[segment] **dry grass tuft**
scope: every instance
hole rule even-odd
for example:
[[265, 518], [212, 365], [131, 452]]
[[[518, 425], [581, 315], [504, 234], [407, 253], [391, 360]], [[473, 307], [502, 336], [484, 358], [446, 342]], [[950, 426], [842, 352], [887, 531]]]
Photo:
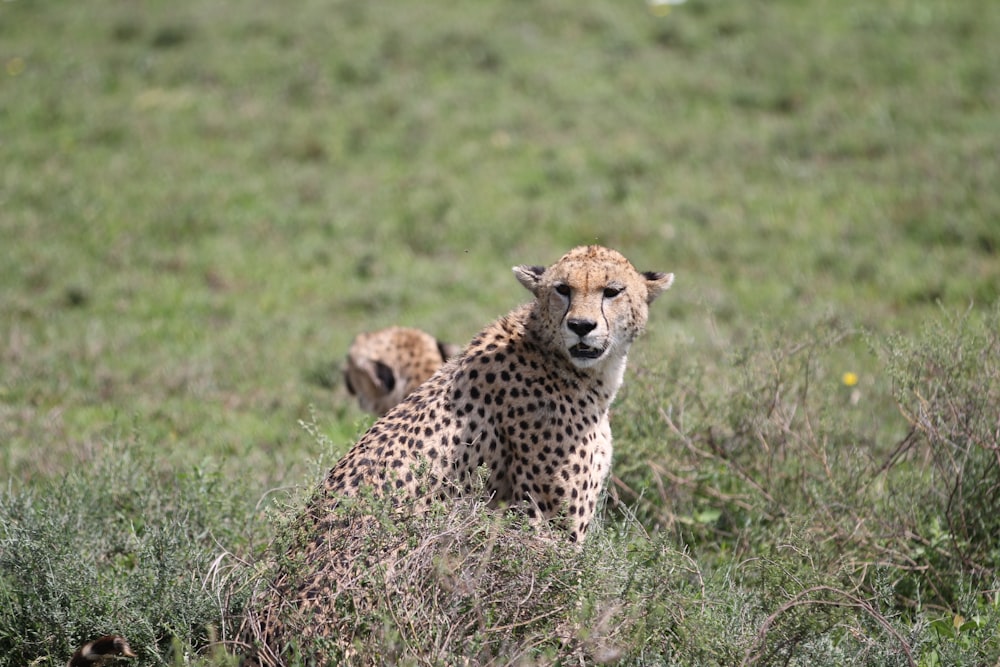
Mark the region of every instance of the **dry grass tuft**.
[[[324, 638], [315, 637], [316, 618], [303, 620], [292, 603], [271, 604], [281, 592], [295, 591], [295, 551], [285, 557], [286, 542], [277, 541], [274, 556], [261, 579], [256, 608], [276, 609], [297, 639], [292, 655], [322, 654], [326, 659], [353, 664], [440, 664], [462, 655], [468, 665], [499, 665], [546, 662], [560, 656], [603, 662], [619, 655], [614, 643], [619, 605], [610, 602], [600, 610], [583, 609], [580, 592], [587, 570], [586, 557], [560, 535], [527, 524], [521, 516], [493, 511], [482, 497], [455, 498], [422, 514], [404, 516], [388, 502], [373, 499], [343, 509], [343, 529], [331, 547], [334, 553], [347, 556], [331, 566], [336, 569], [336, 598], [329, 603], [334, 612], [322, 619]], [[251, 612], [248, 621], [259, 641], [262, 618]]]

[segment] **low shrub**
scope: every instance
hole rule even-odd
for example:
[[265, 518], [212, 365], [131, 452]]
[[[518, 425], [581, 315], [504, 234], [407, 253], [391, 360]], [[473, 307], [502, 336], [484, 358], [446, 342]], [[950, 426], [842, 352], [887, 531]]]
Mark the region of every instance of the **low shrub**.
[[214, 643], [228, 639], [227, 610], [241, 606], [235, 569], [221, 567], [224, 547], [239, 541], [247, 511], [235, 486], [207, 467], [169, 474], [156, 472], [153, 452], [145, 445], [116, 443], [91, 466], [79, 466], [63, 477], [40, 482], [20, 491], [10, 488], [0, 494], [0, 666], [63, 665], [77, 645], [109, 632], [126, 636], [139, 656], [137, 665], [162, 664], [167, 657], [190, 655], [210, 650]]

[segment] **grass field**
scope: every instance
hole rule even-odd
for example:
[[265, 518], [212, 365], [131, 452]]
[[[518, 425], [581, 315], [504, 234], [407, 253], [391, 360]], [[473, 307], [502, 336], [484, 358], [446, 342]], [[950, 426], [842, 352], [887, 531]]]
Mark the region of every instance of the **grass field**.
[[[446, 527], [464, 536], [465, 572], [430, 563], [371, 619], [358, 654], [408, 664], [733, 664], [995, 665], [1000, 663], [1000, 123], [1000, 13], [991, 1], [690, 0], [663, 13], [638, 0], [394, 3], [221, 1], [42, 3], [0, 2], [0, 553], [0, 665], [62, 665], [75, 645], [102, 632], [126, 633], [139, 655], [135, 665], [219, 665], [270, 539], [309, 487], [370, 423], [340, 387], [340, 360], [355, 333], [390, 324], [418, 326], [457, 343], [529, 297], [508, 271], [516, 263], [549, 264], [573, 245], [596, 242], [617, 248], [642, 269], [675, 271], [676, 285], [652, 308], [649, 332], [636, 346], [615, 413], [616, 459], [604, 523], [582, 551], [526, 550], [517, 530], [473, 504], [449, 508], [412, 530], [428, 541]], [[503, 596], [446, 585], [462, 574], [489, 572], [481, 586], [510, 584]], [[428, 606], [433, 624], [405, 616]], [[484, 546], [482, 525], [505, 536]]]

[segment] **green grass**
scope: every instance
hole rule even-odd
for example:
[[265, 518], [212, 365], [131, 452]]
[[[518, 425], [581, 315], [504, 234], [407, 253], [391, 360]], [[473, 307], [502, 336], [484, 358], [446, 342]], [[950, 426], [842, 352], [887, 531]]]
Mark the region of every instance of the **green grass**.
[[[994, 664], [998, 661], [997, 442], [1000, 215], [1000, 15], [989, 1], [690, 1], [658, 17], [642, 2], [428, 2], [382, 7], [354, 2], [75, 3], [0, 2], [0, 480], [5, 481], [0, 526], [0, 665], [62, 664], [73, 644], [101, 631], [127, 633], [144, 664], [224, 664], [214, 642], [228, 640], [255, 571], [283, 511], [353, 441], [369, 422], [339, 386], [338, 364], [355, 333], [391, 323], [418, 326], [457, 343], [528, 297], [508, 272], [515, 263], [549, 263], [574, 244], [597, 242], [619, 249], [642, 269], [673, 270], [678, 282], [653, 308], [648, 335], [635, 348], [625, 389], [615, 409], [616, 458], [605, 524], [579, 555], [563, 556], [577, 581], [546, 579], [561, 595], [524, 603], [550, 615], [519, 633], [443, 615], [477, 632], [450, 638], [389, 627], [371, 641], [406, 662], [448, 664], [477, 640], [482, 659], [518, 652], [537, 662], [618, 657], [627, 664], [907, 664]], [[552, 554], [527, 555], [508, 545], [521, 570], [546, 573]]]

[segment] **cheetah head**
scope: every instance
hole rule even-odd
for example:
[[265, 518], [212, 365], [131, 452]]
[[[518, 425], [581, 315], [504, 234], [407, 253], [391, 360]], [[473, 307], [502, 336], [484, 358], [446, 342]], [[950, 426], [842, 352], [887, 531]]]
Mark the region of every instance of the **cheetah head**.
[[598, 246], [574, 248], [550, 267], [521, 265], [513, 268], [516, 277], [536, 298], [536, 311], [548, 335], [553, 337], [574, 365], [579, 368], [591, 368], [611, 358], [624, 358], [631, 344], [644, 329], [648, 316], [648, 305], [672, 284], [674, 274], [637, 271], [627, 259], [616, 251]]

